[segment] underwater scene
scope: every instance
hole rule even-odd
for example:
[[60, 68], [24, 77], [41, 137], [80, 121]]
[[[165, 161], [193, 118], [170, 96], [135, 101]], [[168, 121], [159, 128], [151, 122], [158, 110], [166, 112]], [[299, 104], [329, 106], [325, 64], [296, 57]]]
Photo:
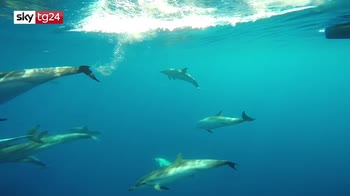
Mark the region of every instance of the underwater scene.
[[[0, 0], [0, 196], [73, 196], [162, 195], [171, 196], [200, 194], [205, 196], [218, 195], [253, 196], [350, 196], [350, 190], [350, 60], [350, 1], [346, 0], [83, 0]], [[45, 13], [59, 13], [47, 18], [45, 23]]]

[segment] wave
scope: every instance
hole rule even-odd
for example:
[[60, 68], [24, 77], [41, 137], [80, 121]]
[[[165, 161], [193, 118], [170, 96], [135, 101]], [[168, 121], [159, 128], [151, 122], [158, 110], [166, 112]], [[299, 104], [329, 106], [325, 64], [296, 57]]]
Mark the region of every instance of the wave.
[[230, 25], [234, 26], [238, 23], [252, 22], [261, 19], [303, 10], [313, 8], [322, 4], [324, 0], [264, 0], [258, 2], [254, 0], [234, 1], [204, 1], [186, 0], [182, 1], [170, 0], [139, 0], [135, 1], [127, 0], [100, 0], [91, 4], [87, 10], [88, 16], [78, 23], [73, 31], [96, 32], [107, 33], [126, 34], [135, 35], [133, 40], [130, 36], [131, 41], [140, 41], [142, 38], [154, 35], [158, 31], [172, 31], [178, 29], [188, 28], [195, 29], [202, 29], [215, 26]]
[[[234, 26], [239, 23], [254, 22], [258, 20], [300, 11], [315, 8], [325, 3], [324, 0], [263, 0], [259, 1], [253, 0], [242, 0], [238, 1], [226, 0], [219, 1], [215, 0], [99, 0], [90, 4], [84, 11], [86, 17], [79, 21], [71, 31], [86, 32], [96, 32], [106, 34], [117, 35], [118, 43], [115, 50], [116, 59], [114, 63], [120, 62], [123, 51], [123, 45], [129, 43], [140, 42], [155, 37], [161, 32], [169, 32], [186, 29], [206, 29], [211, 27], [224, 26]], [[111, 73], [115, 69], [116, 65], [110, 65], [106, 66], [99, 66], [104, 73]]]

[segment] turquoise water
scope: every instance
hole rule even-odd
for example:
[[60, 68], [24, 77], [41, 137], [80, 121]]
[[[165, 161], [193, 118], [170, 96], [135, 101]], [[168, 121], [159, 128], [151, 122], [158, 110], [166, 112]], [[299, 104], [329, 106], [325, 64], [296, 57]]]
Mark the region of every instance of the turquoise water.
[[[63, 133], [73, 127], [85, 125], [101, 132], [100, 141], [86, 140], [64, 144], [35, 155], [49, 165], [44, 169], [25, 163], [1, 164], [0, 194], [5, 196], [22, 195], [158, 195], [152, 188], [128, 192], [139, 178], [158, 167], [153, 158], [162, 157], [173, 161], [181, 151], [186, 159], [226, 159], [237, 163], [237, 172], [225, 166], [170, 185], [171, 190], [160, 193], [165, 195], [194, 194], [214, 195], [221, 194], [249, 196], [256, 195], [349, 195], [349, 145], [350, 137], [348, 121], [350, 93], [349, 40], [329, 40], [324, 37], [323, 28], [341, 22], [346, 22], [350, 7], [349, 2], [345, 1], [259, 1], [264, 5], [255, 5], [256, 1], [200, 1], [174, 1], [166, 3], [171, 9], [193, 7], [192, 12], [197, 16], [207, 16], [202, 28], [195, 28], [196, 21], [186, 24], [175, 10], [172, 14], [150, 8], [150, 4], [132, 3], [137, 1], [117, 1], [126, 3], [117, 6], [111, 1], [102, 5], [93, 2], [77, 3], [65, 2], [44, 4], [49, 9], [61, 9], [65, 11], [65, 25], [14, 25], [12, 20], [5, 17], [0, 18], [0, 55], [2, 71], [29, 68], [90, 64], [101, 83], [94, 82], [84, 75], [77, 75], [58, 79], [35, 88], [0, 106], [0, 117], [8, 118], [7, 122], [1, 122], [1, 138], [19, 136], [38, 123], [51, 134]], [[255, 121], [215, 130], [213, 134], [195, 128], [196, 122], [205, 117], [214, 115], [222, 110], [225, 116], [239, 117], [242, 111], [254, 117]], [[185, 69], [198, 80], [200, 90], [182, 81], [169, 79], [159, 71], [169, 68]], [[176, 23], [155, 23], [159, 17], [161, 21], [180, 21], [181, 26], [169, 31]], [[129, 27], [115, 21], [128, 15], [132, 19], [126, 23]], [[1, 4], [3, 13], [12, 13], [13, 9]], [[236, 12], [240, 23], [229, 24]], [[150, 23], [142, 19], [146, 14]], [[214, 13], [206, 8], [217, 8]], [[107, 13], [101, 16], [101, 10]]]

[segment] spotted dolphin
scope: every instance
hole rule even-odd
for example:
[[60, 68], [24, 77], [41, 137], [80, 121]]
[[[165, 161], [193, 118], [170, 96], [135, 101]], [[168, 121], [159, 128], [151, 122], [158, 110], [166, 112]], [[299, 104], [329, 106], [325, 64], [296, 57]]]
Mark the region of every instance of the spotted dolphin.
[[191, 176], [200, 172], [219, 167], [226, 165], [236, 170], [236, 163], [231, 162], [226, 160], [202, 159], [195, 159], [191, 160], [183, 159], [181, 153], [179, 153], [175, 161], [167, 167], [163, 167], [157, 170], [151, 172], [140, 179], [134, 186], [129, 189], [129, 191], [132, 191], [142, 187], [152, 187], [156, 190], [159, 191], [166, 190], [170, 189], [166, 186], [178, 180]]
[[45, 83], [54, 79], [62, 77], [76, 74], [83, 73], [90, 77], [92, 79], [99, 82], [99, 81], [94, 75], [89, 66], [83, 65], [78, 67], [74, 66], [53, 67], [45, 68], [39, 68], [29, 69], [17, 70], [6, 72], [0, 72], [0, 105], [31, 89], [41, 84]]
[[242, 117], [241, 118], [237, 118], [229, 117], [222, 116], [222, 111], [219, 112], [219, 113], [214, 116], [207, 117], [197, 122], [197, 128], [203, 129], [209, 131], [207, 132], [213, 133], [212, 130], [215, 129], [227, 126], [230, 126], [244, 122], [250, 121], [254, 121], [255, 119], [248, 116], [246, 114], [243, 110], [242, 115]]
[[199, 86], [197, 82], [191, 75], [187, 73], [187, 69], [189, 68], [184, 68], [180, 70], [179, 69], [175, 69], [171, 68], [172, 69], [167, 69], [160, 72], [168, 76], [169, 79], [173, 79], [173, 80], [177, 79], [185, 81], [190, 83], [196, 87], [197, 88], [199, 88]]
[[[47, 135], [47, 131], [43, 134], [36, 131], [30, 131], [30, 133], [39, 134], [35, 136], [31, 135], [30, 140], [25, 142], [6, 146], [7, 147], [0, 148], [0, 163], [19, 162], [26, 162], [35, 164], [41, 166], [46, 166], [46, 164], [33, 156], [37, 153], [60, 144], [66, 143], [72, 141], [83, 139], [91, 139], [98, 140], [97, 136], [98, 132], [95, 132], [87, 130], [86, 129], [84, 133], [81, 129], [79, 132], [73, 132], [61, 134], [53, 135]], [[37, 138], [33, 140], [32, 138]]]

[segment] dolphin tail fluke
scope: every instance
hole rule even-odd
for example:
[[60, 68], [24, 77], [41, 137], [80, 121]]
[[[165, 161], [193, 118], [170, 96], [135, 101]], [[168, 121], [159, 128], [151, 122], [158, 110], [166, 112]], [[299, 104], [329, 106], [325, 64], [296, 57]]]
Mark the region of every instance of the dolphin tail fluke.
[[255, 119], [246, 115], [245, 111], [243, 111], [242, 114], [242, 119], [245, 121], [254, 121]]
[[100, 82], [95, 76], [93, 72], [91, 71], [90, 66], [84, 65], [80, 66], [79, 67], [78, 72], [81, 73], [83, 73], [90, 77], [92, 79], [98, 82]]
[[226, 164], [235, 170], [237, 170], [236, 165], [238, 164], [228, 161], [227, 160]]

